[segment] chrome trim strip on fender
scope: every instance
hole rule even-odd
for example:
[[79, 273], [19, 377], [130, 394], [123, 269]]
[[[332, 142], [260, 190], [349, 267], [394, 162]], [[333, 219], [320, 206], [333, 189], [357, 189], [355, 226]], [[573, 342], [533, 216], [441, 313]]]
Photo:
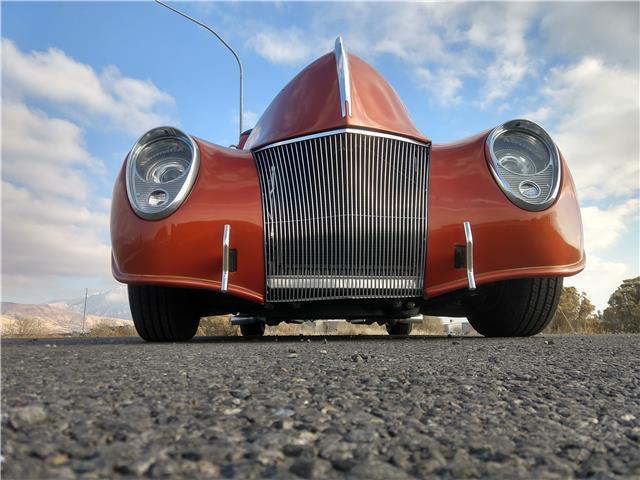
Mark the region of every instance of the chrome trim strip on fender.
[[374, 137], [396, 140], [412, 144], [424, 146], [429, 146], [428, 142], [422, 142], [405, 137], [387, 133], [372, 131], [356, 128], [343, 128], [302, 136], [280, 141], [266, 145], [253, 151], [255, 152], [259, 152], [266, 149], [277, 147], [293, 143], [325, 137], [343, 133], [352, 133]]
[[466, 221], [463, 223], [466, 241], [466, 263], [468, 286], [469, 290], [476, 290], [476, 285], [473, 264], [473, 239], [470, 222]]
[[225, 293], [228, 289], [229, 266], [230, 246], [230, 232], [231, 228], [229, 224], [224, 225], [223, 237], [222, 268], [221, 291]]
[[352, 116], [351, 103], [350, 78], [349, 63], [347, 53], [342, 39], [339, 35], [336, 39], [334, 52], [336, 59], [337, 71], [341, 102], [341, 109], [342, 117]]

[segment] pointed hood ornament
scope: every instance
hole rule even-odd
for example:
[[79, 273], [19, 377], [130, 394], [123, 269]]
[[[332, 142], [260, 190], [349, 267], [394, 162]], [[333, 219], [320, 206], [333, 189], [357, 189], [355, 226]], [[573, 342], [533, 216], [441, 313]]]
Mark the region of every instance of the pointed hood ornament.
[[336, 60], [337, 71], [341, 102], [341, 107], [342, 117], [352, 116], [351, 88], [350, 81], [349, 62], [347, 53], [340, 35], [336, 39], [334, 52]]

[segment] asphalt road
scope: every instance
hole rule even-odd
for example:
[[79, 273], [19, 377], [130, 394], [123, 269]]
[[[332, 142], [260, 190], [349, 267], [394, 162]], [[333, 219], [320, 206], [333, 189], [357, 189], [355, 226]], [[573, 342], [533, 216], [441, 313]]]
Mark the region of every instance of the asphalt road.
[[440, 476], [447, 478], [483, 477], [500, 478], [640, 477], [640, 336], [540, 336], [528, 339], [447, 338], [419, 337], [396, 339], [385, 337], [345, 338], [270, 338], [260, 341], [202, 339], [186, 344], [146, 344], [136, 339], [3, 340], [2, 345], [2, 473], [3, 479], [96, 477], [275, 478], [352, 478], [385, 479]]

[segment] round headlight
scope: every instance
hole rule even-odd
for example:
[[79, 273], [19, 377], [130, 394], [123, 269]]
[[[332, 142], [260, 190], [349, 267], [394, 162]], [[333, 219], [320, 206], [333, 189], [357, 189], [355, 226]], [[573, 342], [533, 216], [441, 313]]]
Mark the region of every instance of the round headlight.
[[487, 143], [490, 158], [488, 160], [493, 175], [497, 182], [505, 193], [515, 204], [524, 209], [536, 211], [543, 210], [552, 204], [558, 193], [560, 181], [560, 164], [558, 150], [551, 138], [541, 127], [534, 123], [526, 120], [513, 120], [495, 128], [488, 136]]
[[191, 137], [176, 128], [168, 127], [160, 127], [151, 130], [142, 136], [134, 146], [129, 154], [127, 162], [127, 191], [131, 205], [138, 215], [146, 219], [157, 219], [165, 217], [177, 209], [187, 196], [195, 180], [199, 165], [199, 154], [197, 146]]

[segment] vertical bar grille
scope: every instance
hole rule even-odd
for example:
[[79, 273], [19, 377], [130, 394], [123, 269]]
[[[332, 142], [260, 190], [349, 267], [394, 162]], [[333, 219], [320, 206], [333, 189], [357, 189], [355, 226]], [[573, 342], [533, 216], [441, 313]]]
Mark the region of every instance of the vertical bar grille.
[[281, 302], [355, 298], [405, 298], [422, 296], [427, 236], [427, 199], [429, 146], [396, 137], [348, 130], [269, 146], [254, 152], [261, 185], [265, 233], [266, 299], [271, 302]]

